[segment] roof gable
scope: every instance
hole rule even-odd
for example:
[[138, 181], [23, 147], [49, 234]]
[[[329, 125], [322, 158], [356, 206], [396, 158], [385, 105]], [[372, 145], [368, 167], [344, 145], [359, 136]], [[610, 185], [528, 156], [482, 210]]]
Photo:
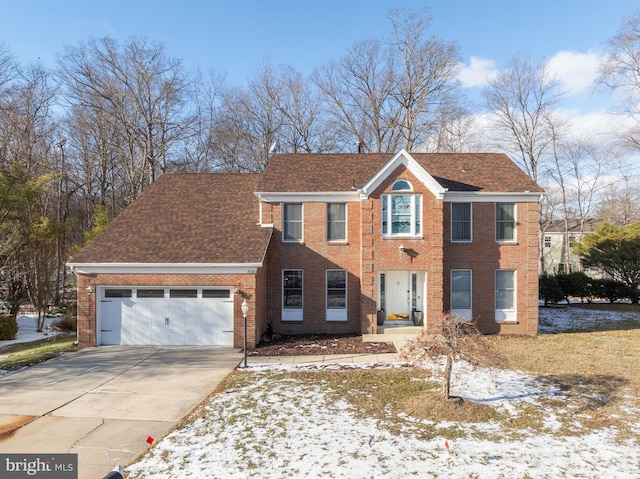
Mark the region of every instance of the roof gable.
[[407, 152], [403, 149], [392, 158], [361, 188], [361, 194], [366, 198], [383, 183], [399, 166], [403, 165], [420, 181], [433, 193], [436, 198], [442, 199], [447, 190], [432, 176]]

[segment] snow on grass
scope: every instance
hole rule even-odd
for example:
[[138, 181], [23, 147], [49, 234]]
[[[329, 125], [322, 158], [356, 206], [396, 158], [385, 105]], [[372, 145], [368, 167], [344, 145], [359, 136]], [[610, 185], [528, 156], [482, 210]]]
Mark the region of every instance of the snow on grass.
[[[386, 479], [411, 477], [426, 478], [623, 478], [640, 477], [640, 442], [631, 435], [621, 435], [615, 427], [560, 432], [562, 424], [557, 414], [570, 417], [574, 401], [555, 386], [517, 371], [473, 368], [464, 363], [455, 363], [451, 394], [490, 405], [499, 413], [498, 419], [480, 423], [434, 423], [405, 416], [391, 428], [384, 420], [362, 417], [348, 401], [333, 397], [326, 388], [281, 374], [288, 371], [322, 371], [354, 368], [407, 367], [403, 364], [297, 365], [255, 365], [242, 375], [237, 387], [212, 396], [205, 405], [206, 411], [169, 434], [136, 463], [126, 469], [129, 478], [342, 478]], [[602, 319], [628, 321], [628, 314], [617, 312], [541, 308], [541, 314], [547, 333], [585, 327]], [[533, 407], [543, 423], [534, 429], [509, 426], [508, 418], [526, 414]], [[420, 429], [434, 427], [442, 434], [426, 440]], [[640, 432], [640, 420], [626, 424], [633, 433]], [[421, 365], [436, 370], [443, 368], [441, 363]], [[630, 410], [630, 417], [639, 418], [640, 411]]]
[[4, 340], [0, 341], [0, 347], [12, 344], [34, 341], [54, 336], [62, 332], [50, 328], [50, 324], [60, 319], [57, 317], [46, 317], [42, 333], [37, 331], [37, 314], [26, 313], [17, 317], [18, 331], [15, 340]]
[[[127, 468], [130, 477], [139, 478], [318, 478], [391, 478], [424, 477], [486, 478], [637, 477], [639, 463], [638, 444], [630, 442], [619, 444], [616, 429], [597, 430], [578, 436], [559, 436], [521, 431], [517, 439], [511, 439], [512, 434], [503, 434], [499, 422], [465, 424], [463, 438], [449, 438], [445, 435], [429, 440], [422, 439], [418, 430], [429, 421], [406, 421], [395, 434], [378, 420], [359, 418], [352, 406], [344, 400], [332, 400], [323, 388], [285, 379], [274, 380], [272, 372], [285, 370], [293, 366], [252, 367], [251, 378], [242, 387], [213, 396], [206, 407], [206, 414], [168, 435], [139, 462]], [[534, 401], [538, 397], [557, 393], [519, 372], [472, 370], [465, 366], [456, 371], [458, 380], [466, 379], [455, 393], [492, 403], [498, 408], [522, 401]], [[298, 366], [296, 370], [314, 370], [317, 366]]]

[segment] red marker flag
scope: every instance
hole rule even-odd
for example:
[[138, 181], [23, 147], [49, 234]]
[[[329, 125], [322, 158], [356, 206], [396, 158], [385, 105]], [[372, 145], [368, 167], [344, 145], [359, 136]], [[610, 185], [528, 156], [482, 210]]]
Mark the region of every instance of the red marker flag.
[[448, 441], [449, 440], [445, 440], [445, 443], [444, 444], [446, 449], [449, 450], [449, 446], [450, 448]]
[[154, 438], [150, 436], [148, 436], [146, 440], [146, 442], [150, 445], [152, 445], [154, 441]]

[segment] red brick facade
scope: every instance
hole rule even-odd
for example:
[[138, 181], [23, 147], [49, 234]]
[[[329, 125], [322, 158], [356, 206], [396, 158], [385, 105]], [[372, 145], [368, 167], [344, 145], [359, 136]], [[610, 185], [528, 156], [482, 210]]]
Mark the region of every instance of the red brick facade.
[[[473, 241], [469, 243], [451, 243], [450, 210], [451, 203], [439, 199], [403, 166], [399, 166], [369, 197], [358, 202], [347, 203], [347, 242], [331, 243], [326, 240], [326, 202], [307, 202], [303, 204], [303, 241], [298, 243], [282, 242], [282, 204], [268, 204], [264, 217], [274, 225], [268, 268], [267, 321], [272, 324], [275, 332], [285, 334], [310, 333], [345, 333], [350, 332], [373, 333], [377, 331], [376, 314], [378, 303], [380, 273], [404, 271], [424, 274], [426, 285], [426, 297], [423, 303], [426, 328], [434, 329], [442, 313], [450, 309], [450, 269], [472, 269], [472, 314], [483, 332], [532, 335], [537, 334], [537, 214], [537, 203], [516, 203], [516, 242], [500, 243], [495, 240], [495, 202], [472, 202]], [[398, 180], [406, 180], [413, 186], [413, 193], [422, 195], [422, 235], [418, 237], [384, 237], [381, 232], [382, 216], [381, 195], [390, 193], [392, 185]], [[327, 269], [345, 269], [348, 273], [348, 321], [340, 322], [326, 321], [325, 276]], [[304, 308], [302, 321], [282, 321], [282, 272], [286, 269], [302, 270], [304, 274]], [[516, 291], [517, 321], [495, 321], [495, 272], [500, 269], [516, 270]]]
[[[78, 274], [78, 339], [81, 347], [99, 345], [95, 318], [100, 310], [98, 294], [107, 286], [172, 287], [225, 287], [233, 292], [233, 346], [242, 348], [244, 331], [241, 303], [248, 300], [248, 346], [255, 347], [269, 327], [280, 334], [341, 333], [377, 333], [379, 313], [383, 319], [410, 318], [411, 311], [422, 311], [426, 328], [434, 331], [443, 313], [451, 310], [451, 270], [471, 270], [470, 314], [485, 334], [537, 334], [538, 262], [538, 200], [542, 191], [503, 154], [409, 154], [403, 151], [395, 155], [382, 154], [344, 155], [275, 155], [263, 174], [164, 175], [69, 263]], [[419, 234], [383, 235], [383, 196], [391, 200], [392, 193], [410, 197], [412, 215], [419, 201], [420, 221], [412, 217], [412, 228], [419, 228]], [[283, 274], [285, 270], [303, 271], [302, 307], [283, 319]], [[451, 202], [471, 203], [472, 242], [451, 242]], [[283, 242], [283, 204], [302, 203], [302, 241]], [[504, 242], [496, 241], [496, 201], [515, 205], [515, 239]], [[346, 241], [327, 241], [327, 203], [346, 204]], [[328, 308], [327, 270], [346, 271], [346, 309]], [[496, 320], [496, 275], [498, 270], [514, 279], [508, 319]], [[410, 187], [394, 192], [394, 184], [402, 179]], [[343, 288], [331, 297], [340, 301]], [[217, 274], [201, 274], [207, 270]]]

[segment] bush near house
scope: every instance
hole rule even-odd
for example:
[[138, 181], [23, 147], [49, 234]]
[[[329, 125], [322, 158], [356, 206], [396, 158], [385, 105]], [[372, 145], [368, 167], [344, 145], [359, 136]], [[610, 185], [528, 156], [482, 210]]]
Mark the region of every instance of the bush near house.
[[607, 300], [611, 303], [624, 300], [629, 300], [637, 303], [640, 292], [621, 282], [610, 279], [594, 279], [581, 272], [575, 272], [573, 273], [563, 273], [552, 275], [544, 274], [539, 277], [539, 299], [544, 301], [546, 307], [549, 303], [554, 304], [564, 301], [571, 303], [570, 298], [581, 298], [584, 303], [585, 298], [589, 301], [598, 300]]

